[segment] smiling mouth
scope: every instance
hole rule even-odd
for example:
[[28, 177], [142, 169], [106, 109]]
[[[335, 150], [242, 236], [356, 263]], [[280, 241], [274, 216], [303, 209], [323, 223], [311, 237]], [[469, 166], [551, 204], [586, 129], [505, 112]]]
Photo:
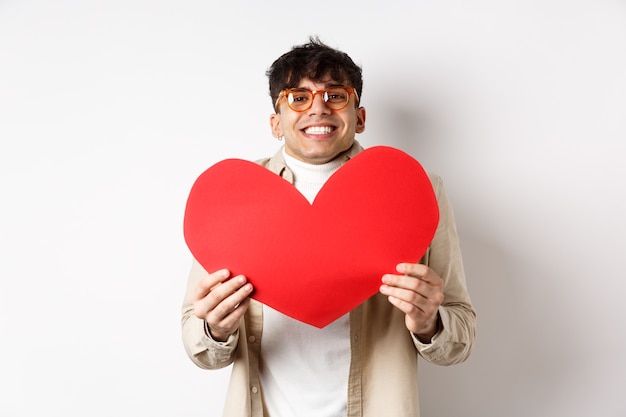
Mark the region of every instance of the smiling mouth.
[[307, 134], [318, 135], [330, 134], [335, 128], [331, 126], [313, 126], [306, 128], [302, 131]]

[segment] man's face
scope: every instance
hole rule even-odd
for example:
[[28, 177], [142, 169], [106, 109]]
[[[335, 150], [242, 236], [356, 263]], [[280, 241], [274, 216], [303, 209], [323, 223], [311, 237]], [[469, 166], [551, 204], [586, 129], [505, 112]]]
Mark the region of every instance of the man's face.
[[[272, 114], [269, 120], [275, 137], [284, 137], [286, 154], [309, 164], [321, 164], [331, 161], [341, 153], [351, 147], [355, 138], [355, 134], [363, 132], [365, 127], [365, 108], [355, 106], [356, 94], [350, 94], [350, 100], [347, 106], [340, 110], [332, 110], [326, 104], [321, 94], [314, 95], [313, 104], [307, 111], [297, 112], [290, 108], [285, 100], [281, 100], [278, 105], [280, 113]], [[306, 78], [300, 81], [297, 87], [313, 90], [322, 90], [328, 87], [342, 84], [327, 77], [320, 82], [314, 82]]]

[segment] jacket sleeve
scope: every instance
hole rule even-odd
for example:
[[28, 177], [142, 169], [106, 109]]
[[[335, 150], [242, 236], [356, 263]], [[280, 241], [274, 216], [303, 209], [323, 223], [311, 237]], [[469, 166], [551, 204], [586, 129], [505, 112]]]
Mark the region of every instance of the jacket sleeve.
[[182, 338], [186, 353], [195, 364], [200, 367], [206, 369], [217, 369], [225, 367], [233, 362], [239, 336], [239, 331], [235, 332], [224, 342], [219, 342], [212, 339], [206, 330], [205, 321], [195, 316], [193, 305], [190, 300], [190, 294], [197, 285], [200, 280], [208, 274], [198, 262], [194, 259], [189, 276], [185, 295], [182, 308]]
[[438, 201], [440, 214], [439, 224], [432, 242], [421, 262], [428, 266], [438, 274], [444, 281], [444, 300], [439, 309], [440, 321], [440, 331], [435, 336], [430, 344], [422, 344], [414, 336], [414, 342], [421, 356], [430, 362], [440, 365], [451, 365], [465, 361], [470, 355], [475, 341], [476, 313], [472, 305], [467, 289], [459, 240], [452, 208], [449, 200], [445, 192], [441, 178], [435, 175], [431, 175], [431, 180]]

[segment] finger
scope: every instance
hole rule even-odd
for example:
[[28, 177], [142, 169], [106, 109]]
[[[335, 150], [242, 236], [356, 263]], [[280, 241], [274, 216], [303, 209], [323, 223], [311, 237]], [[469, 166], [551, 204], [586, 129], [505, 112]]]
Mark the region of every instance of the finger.
[[401, 263], [396, 266], [396, 271], [401, 274], [405, 275], [409, 275], [418, 278], [424, 278], [428, 273], [429, 268], [425, 265], [421, 264]]
[[[380, 292], [384, 295], [391, 297], [403, 302], [416, 306], [421, 304], [425, 301], [426, 297], [415, 289], [411, 288], [407, 288], [395, 285], [383, 284], [380, 288]], [[418, 281], [417, 279], [413, 278], [414, 281]]]
[[401, 311], [407, 315], [414, 316], [417, 314], [424, 314], [424, 311], [422, 310], [416, 305], [401, 298], [391, 295], [388, 298], [389, 302]]
[[[229, 300], [230, 297], [237, 293], [237, 291], [246, 286], [247, 281], [245, 277], [240, 275], [224, 282], [220, 282], [213, 286], [203, 298], [197, 300], [193, 303], [196, 316], [203, 318], [220, 305], [226, 301], [225, 307], [219, 307], [223, 309], [231, 308], [241, 301], [241, 296], [236, 296]], [[251, 292], [251, 285], [248, 291]]]
[[211, 330], [215, 330], [220, 333], [226, 334], [230, 334], [238, 327], [240, 319], [245, 313], [248, 308], [250, 302], [250, 298], [246, 298], [240, 303], [230, 312], [220, 319], [212, 319], [206, 320]]
[[238, 328], [239, 321], [247, 309], [249, 305], [250, 300], [249, 296], [252, 291], [252, 284], [246, 284], [234, 294], [221, 303], [214, 309], [210, 311], [204, 319], [206, 321], [214, 336], [216, 335], [224, 340]]
[[[244, 284], [223, 298], [221, 300], [209, 313], [209, 320], [219, 322], [236, 310], [239, 306], [247, 300], [251, 293], [253, 288], [250, 283], [245, 283], [245, 277], [240, 277], [244, 279]], [[221, 287], [225, 286], [225, 284], [220, 286], [213, 291], [221, 290]]]
[[443, 280], [431, 269], [425, 265], [421, 264], [399, 263], [396, 268], [399, 273], [420, 279], [432, 285], [439, 286], [443, 284]]
[[215, 340], [226, 341], [231, 334], [237, 330], [240, 321], [245, 312], [248, 308], [250, 301], [248, 297], [230, 314], [220, 321], [216, 323], [212, 323], [206, 322], [211, 335]]
[[383, 284], [380, 288], [380, 292], [385, 295], [394, 297], [417, 306], [421, 309], [427, 309], [429, 304], [437, 305], [441, 304], [443, 297], [442, 289], [438, 285], [433, 285], [421, 279], [410, 276], [386, 274], [382, 280]]
[[[436, 300], [427, 299], [416, 294], [410, 295], [406, 298], [403, 297], [402, 292], [398, 292], [397, 290], [387, 293], [381, 288], [381, 293], [386, 294], [390, 303], [401, 311], [406, 315], [407, 319], [419, 324], [432, 320], [432, 316], [436, 316], [439, 305]], [[419, 327], [411, 326], [416, 329]]]
[[225, 280], [230, 276], [230, 272], [226, 269], [222, 269], [210, 274], [209, 274], [199, 281], [191, 297], [192, 301], [196, 301], [201, 299], [207, 296], [212, 289], [221, 283]]
[[415, 292], [422, 293], [425, 291], [427, 291], [431, 284], [417, 277], [406, 275], [401, 275], [387, 274], [383, 276], [382, 281], [385, 285], [392, 287], [409, 290]]

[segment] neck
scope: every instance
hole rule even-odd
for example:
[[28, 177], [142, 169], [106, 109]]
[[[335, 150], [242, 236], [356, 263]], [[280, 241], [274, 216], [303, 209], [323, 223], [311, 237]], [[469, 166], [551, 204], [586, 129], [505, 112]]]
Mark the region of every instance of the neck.
[[294, 185], [307, 199], [312, 204], [315, 197], [324, 184], [337, 169], [342, 165], [341, 158], [336, 158], [324, 164], [310, 164], [299, 160], [287, 154], [283, 148], [283, 155], [287, 166], [292, 172], [294, 176]]

